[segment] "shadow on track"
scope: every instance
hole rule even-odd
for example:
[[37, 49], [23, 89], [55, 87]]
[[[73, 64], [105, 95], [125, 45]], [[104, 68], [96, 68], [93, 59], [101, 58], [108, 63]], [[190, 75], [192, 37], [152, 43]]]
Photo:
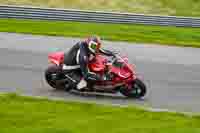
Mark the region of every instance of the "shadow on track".
[[81, 92], [73, 90], [72, 90], [69, 92], [67, 92], [63, 90], [57, 90], [55, 89], [51, 91], [61, 93], [67, 93], [72, 96], [77, 97], [77, 96], [83, 98], [92, 99], [96, 98], [94, 99], [102, 100], [100, 99], [105, 100], [121, 100], [125, 102], [126, 101], [131, 101], [129, 100], [133, 101], [132, 100], [134, 101], [143, 102], [147, 100], [145, 97], [143, 98], [138, 99], [134, 98], [129, 98], [124, 96], [119, 93], [106, 93], [90, 92]]

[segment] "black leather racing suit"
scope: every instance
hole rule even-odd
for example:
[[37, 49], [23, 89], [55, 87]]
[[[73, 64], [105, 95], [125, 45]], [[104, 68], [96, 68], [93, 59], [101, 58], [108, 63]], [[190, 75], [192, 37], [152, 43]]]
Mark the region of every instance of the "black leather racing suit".
[[[86, 42], [82, 41], [81, 41], [77, 43], [76, 43], [68, 52], [64, 54], [64, 63], [66, 66], [70, 66], [68, 68], [69, 71], [70, 69], [72, 70], [77, 67], [80, 66], [79, 68], [80, 68], [82, 75], [86, 81], [88, 81], [101, 80], [100, 76], [95, 73], [89, 71], [88, 64], [91, 59], [94, 55], [90, 52], [88, 47], [87, 46]], [[100, 49], [100, 53], [101, 53], [108, 56], [112, 56], [113, 54], [112, 52], [108, 50]]]

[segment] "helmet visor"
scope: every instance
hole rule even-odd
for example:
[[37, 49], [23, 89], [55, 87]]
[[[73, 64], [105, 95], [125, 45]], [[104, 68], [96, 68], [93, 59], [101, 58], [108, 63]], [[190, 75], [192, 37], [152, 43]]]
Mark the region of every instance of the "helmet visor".
[[89, 47], [92, 51], [93, 52], [97, 52], [98, 50], [98, 44], [96, 42], [92, 41], [89, 43]]
[[93, 42], [92, 41], [90, 47], [94, 50], [98, 49], [97, 48], [97, 43]]

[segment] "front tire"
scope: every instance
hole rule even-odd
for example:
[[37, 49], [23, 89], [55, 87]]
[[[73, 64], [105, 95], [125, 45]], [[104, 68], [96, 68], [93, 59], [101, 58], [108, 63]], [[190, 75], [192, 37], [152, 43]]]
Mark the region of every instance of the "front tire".
[[125, 88], [121, 89], [120, 91], [124, 96], [132, 98], [140, 98], [145, 96], [146, 92], [146, 87], [144, 83], [139, 79], [135, 79], [132, 84], [132, 88], [131, 89]]

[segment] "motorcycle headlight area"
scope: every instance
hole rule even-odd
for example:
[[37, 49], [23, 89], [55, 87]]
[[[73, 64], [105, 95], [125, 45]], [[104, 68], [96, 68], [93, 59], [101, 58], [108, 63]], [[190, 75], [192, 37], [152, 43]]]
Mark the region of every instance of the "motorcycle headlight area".
[[113, 66], [120, 68], [122, 68], [126, 65], [124, 63], [118, 60], [116, 60], [113, 62]]

